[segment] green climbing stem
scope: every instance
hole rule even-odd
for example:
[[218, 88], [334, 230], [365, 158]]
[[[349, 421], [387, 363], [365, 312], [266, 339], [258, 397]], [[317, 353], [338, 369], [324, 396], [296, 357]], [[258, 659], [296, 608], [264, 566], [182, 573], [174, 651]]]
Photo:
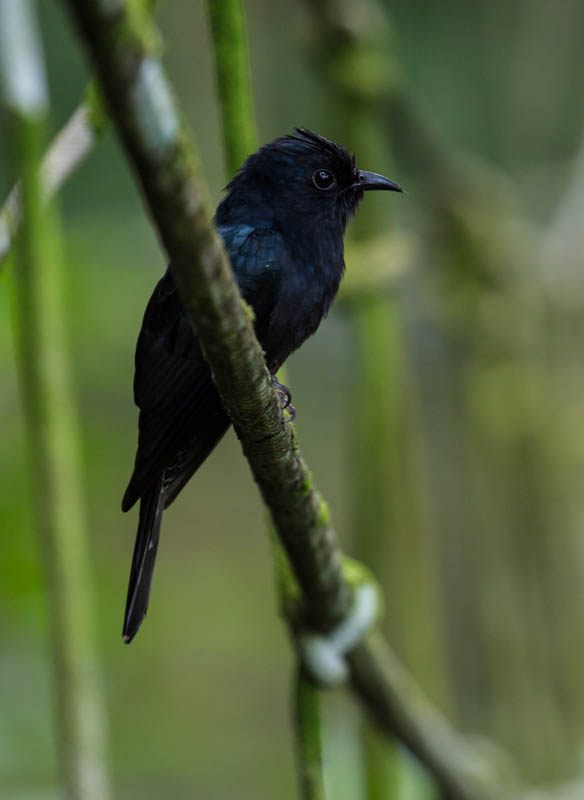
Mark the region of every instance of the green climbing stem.
[[211, 26], [215, 63], [215, 69], [219, 95], [225, 156], [228, 174], [231, 178], [247, 156], [257, 149], [257, 137], [254, 113], [247, 40], [245, 12], [241, 0], [207, 0], [207, 8]]
[[[16, 351], [32, 478], [32, 493], [45, 576], [53, 658], [53, 674], [57, 716], [56, 735], [60, 759], [60, 770], [66, 796], [72, 800], [108, 800], [110, 793], [105, 758], [105, 734], [104, 705], [94, 641], [92, 578], [87, 548], [88, 534], [82, 493], [77, 421], [64, 326], [67, 315], [63, 295], [62, 262], [55, 211], [45, 210], [39, 167], [45, 141], [47, 101], [44, 90], [44, 70], [33, 10], [28, 0], [0, 0], [0, 50], [4, 50], [2, 69], [6, 104], [11, 123], [14, 160], [20, 169], [23, 222], [13, 263]], [[6, 57], [5, 37], [11, 39], [12, 58]], [[22, 83], [22, 74], [28, 74], [32, 82]]]

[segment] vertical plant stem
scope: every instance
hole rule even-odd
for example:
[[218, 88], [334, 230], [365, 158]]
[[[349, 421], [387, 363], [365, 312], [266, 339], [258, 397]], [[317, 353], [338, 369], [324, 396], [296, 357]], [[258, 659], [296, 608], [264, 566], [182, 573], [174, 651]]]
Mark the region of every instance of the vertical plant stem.
[[[354, 433], [355, 476], [353, 536], [357, 553], [364, 562], [381, 566], [386, 562], [388, 550], [387, 538], [392, 534], [393, 511], [390, 507], [394, 499], [392, 491], [394, 474], [396, 420], [399, 391], [399, 366], [396, 349], [397, 324], [391, 298], [383, 295], [361, 300], [357, 306], [354, 319], [358, 345], [359, 371], [356, 386], [357, 419]], [[362, 741], [367, 800], [387, 800], [398, 796], [398, 788], [401, 758], [393, 742], [389, 744], [367, 718], [363, 723]]]
[[[241, 0], [208, 0], [208, 12], [210, 18], [221, 112], [226, 164], [229, 176], [233, 175], [249, 154], [257, 149], [257, 139], [246, 32], [246, 22]], [[297, 754], [300, 788], [304, 800], [324, 800], [325, 796], [322, 757], [320, 704], [319, 691], [310, 681], [299, 665], [297, 672], [294, 695], [297, 742]], [[293, 578], [282, 547], [276, 535], [272, 530], [275, 575], [280, 604], [284, 607], [287, 603], [287, 593], [293, 585]], [[283, 367], [279, 373], [279, 379], [283, 384], [286, 380], [286, 371]]]
[[[41, 169], [43, 195], [47, 201], [54, 195], [89, 155], [109, 124], [109, 116], [102, 102], [101, 95], [95, 83], [91, 80], [84, 92], [84, 99], [73, 113], [70, 118], [51, 143], [42, 160]], [[0, 209], [0, 273], [12, 247], [12, 242], [20, 226], [22, 213], [18, 181]], [[159, 0], [142, 0], [145, 4], [145, 9], [153, 13]]]
[[[366, 563], [380, 566], [387, 562], [390, 536], [394, 535], [395, 514], [392, 491], [394, 485], [396, 442], [396, 423], [399, 401], [399, 361], [396, 356], [398, 333], [394, 299], [386, 295], [374, 295], [355, 304], [353, 318], [357, 341], [358, 379], [355, 383], [357, 415], [353, 445], [353, 539], [356, 556]], [[310, 5], [314, 26], [314, 60], [319, 66], [327, 94], [334, 98], [335, 110], [347, 141], [358, 150], [360, 162], [373, 163], [377, 170], [383, 171], [388, 149], [387, 137], [380, 139], [376, 97], [358, 67], [366, 59], [375, 64], [381, 80], [390, 82], [395, 67], [384, 41], [385, 29], [353, 30], [353, 18], [345, 6], [335, 0], [318, 0]], [[403, 760], [393, 741], [382, 740], [378, 730], [367, 718], [362, 725], [362, 748], [366, 797], [370, 800], [387, 800], [397, 797], [399, 777]], [[367, 215], [360, 216], [352, 225], [353, 236], [364, 242], [388, 222], [378, 206], [370, 203]], [[384, 23], [375, 2], [368, 0], [360, 5], [366, 19]]]
[[297, 736], [297, 748], [298, 768], [300, 777], [301, 795], [304, 800], [326, 800], [323, 763], [323, 752], [321, 732], [320, 691], [306, 675], [303, 669], [299, 665], [296, 675], [294, 698], [295, 717]]
[[230, 177], [236, 172], [247, 156], [257, 148], [257, 137], [254, 112], [247, 41], [245, 14], [241, 0], [208, 0], [207, 5], [212, 34], [217, 82], [219, 94], [226, 165]]
[[389, 298], [382, 294], [362, 299], [357, 305], [354, 316], [359, 359], [355, 401], [357, 406], [354, 448], [356, 465], [353, 520], [354, 541], [360, 558], [366, 563], [383, 565], [387, 550], [384, 546], [384, 540], [391, 535], [392, 515], [390, 506], [392, 499], [390, 492], [392, 484], [396, 426], [396, 410], [399, 381], [399, 368], [396, 341], [398, 324]]
[[[86, 103], [82, 102], [52, 143], [43, 158], [40, 168], [43, 194], [47, 200], [57, 191], [79, 164], [83, 162], [95, 145], [99, 133], [92, 119], [92, 110]], [[12, 244], [21, 223], [22, 213], [20, 191], [20, 184], [16, 183], [0, 211], [0, 271], [11, 250]]]
[[51, 623], [57, 717], [57, 733], [65, 795], [72, 800], [107, 800], [110, 794], [104, 756], [105, 744], [105, 724], [93, 635], [91, 578], [88, 563], [86, 522], [79, 479], [80, 471], [76, 417], [63, 324], [66, 315], [62, 294], [62, 266], [56, 218], [43, 210], [44, 201], [39, 166], [44, 145], [47, 102], [44, 71], [32, 7], [28, 0], [0, 0], [0, 47], [4, 93], [13, 124], [14, 153], [21, 172], [23, 223], [15, 260], [15, 297], [17, 353], [33, 480], [33, 491], [47, 587], [48, 611]]
[[368, 720], [364, 720], [362, 736], [364, 769], [365, 775], [365, 797], [369, 800], [386, 800], [399, 796], [399, 785], [400, 759], [399, 752], [395, 746], [388, 746], [387, 740], [375, 726], [370, 724]]

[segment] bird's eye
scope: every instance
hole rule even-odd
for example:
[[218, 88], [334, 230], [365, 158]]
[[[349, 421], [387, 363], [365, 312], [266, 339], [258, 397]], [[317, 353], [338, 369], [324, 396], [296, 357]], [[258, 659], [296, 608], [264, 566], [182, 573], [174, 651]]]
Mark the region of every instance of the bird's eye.
[[318, 169], [313, 175], [312, 177], [314, 185], [320, 190], [328, 190], [332, 188], [336, 185], [336, 179], [332, 172], [326, 169]]

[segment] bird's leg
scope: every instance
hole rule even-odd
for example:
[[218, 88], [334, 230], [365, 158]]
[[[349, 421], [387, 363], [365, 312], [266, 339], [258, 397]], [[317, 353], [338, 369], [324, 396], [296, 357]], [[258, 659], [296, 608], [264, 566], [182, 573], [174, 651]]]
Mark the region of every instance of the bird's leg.
[[278, 381], [276, 375], [272, 375], [274, 387], [279, 397], [282, 410], [288, 412], [288, 416], [286, 418], [286, 422], [290, 422], [294, 420], [295, 416], [295, 409], [291, 402], [291, 393], [289, 388]]

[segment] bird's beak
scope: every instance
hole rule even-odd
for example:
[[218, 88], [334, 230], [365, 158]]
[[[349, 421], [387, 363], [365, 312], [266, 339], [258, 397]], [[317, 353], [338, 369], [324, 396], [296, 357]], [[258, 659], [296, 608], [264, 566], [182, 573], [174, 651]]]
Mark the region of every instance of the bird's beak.
[[360, 190], [384, 190], [402, 192], [404, 191], [398, 184], [383, 176], [372, 172], [362, 171], [358, 171], [358, 180], [353, 184], [352, 188]]

